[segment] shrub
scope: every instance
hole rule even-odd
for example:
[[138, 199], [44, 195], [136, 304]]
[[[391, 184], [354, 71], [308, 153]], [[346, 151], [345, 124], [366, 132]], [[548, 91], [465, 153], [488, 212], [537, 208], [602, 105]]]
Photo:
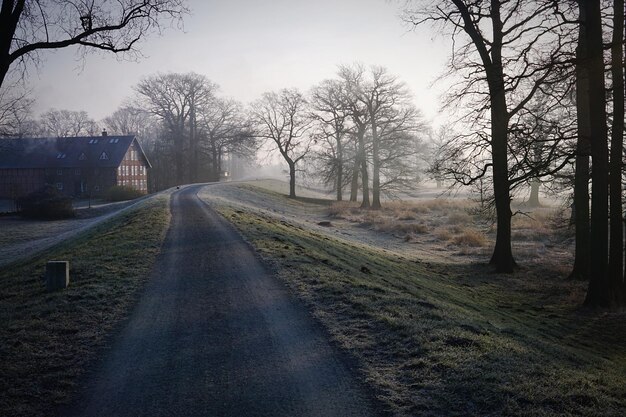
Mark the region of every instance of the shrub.
[[329, 217], [333, 217], [339, 219], [345, 218], [346, 215], [349, 214], [352, 208], [350, 204], [346, 202], [333, 202], [328, 209], [328, 213]]
[[109, 188], [105, 194], [105, 199], [109, 201], [120, 201], [131, 200], [139, 197], [143, 195], [143, 193], [129, 186], [120, 186], [116, 185]]
[[74, 217], [75, 213], [73, 208], [71, 199], [61, 194], [57, 189], [50, 185], [46, 185], [41, 189], [17, 200], [18, 210], [22, 216], [31, 218], [46, 219], [62, 219]]
[[456, 212], [458, 213], [453, 213], [449, 214], [447, 219], [447, 223], [452, 225], [459, 224], [467, 224], [471, 222], [472, 220], [471, 216], [469, 214], [462, 212]]
[[484, 235], [476, 230], [470, 229], [466, 229], [461, 234], [454, 237], [452, 241], [455, 244], [459, 246], [464, 246], [481, 247], [486, 245], [487, 241]]

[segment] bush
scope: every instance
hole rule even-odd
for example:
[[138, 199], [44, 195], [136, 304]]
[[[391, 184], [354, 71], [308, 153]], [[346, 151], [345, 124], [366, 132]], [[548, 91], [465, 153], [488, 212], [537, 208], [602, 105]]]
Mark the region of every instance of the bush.
[[109, 188], [105, 194], [105, 199], [109, 201], [120, 201], [131, 200], [139, 197], [143, 195], [143, 193], [129, 186], [120, 186], [116, 185]]
[[459, 246], [481, 247], [486, 245], [487, 241], [484, 235], [476, 230], [470, 229], [466, 229], [459, 235], [455, 236], [452, 240], [453, 243]]
[[22, 216], [31, 218], [46, 219], [62, 219], [74, 217], [75, 213], [73, 208], [71, 199], [63, 195], [54, 187], [50, 185], [46, 185], [41, 189], [17, 200], [18, 211]]

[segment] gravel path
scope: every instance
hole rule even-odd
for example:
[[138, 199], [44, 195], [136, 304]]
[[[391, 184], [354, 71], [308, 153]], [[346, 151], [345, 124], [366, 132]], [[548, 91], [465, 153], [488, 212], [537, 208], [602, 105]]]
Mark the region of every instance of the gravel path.
[[85, 381], [84, 388], [71, 408], [60, 413], [64, 416], [366, 416], [380, 414], [367, 388], [357, 381], [347, 359], [329, 343], [325, 334], [300, 302], [292, 297], [278, 280], [265, 270], [251, 248], [232, 227], [196, 196], [200, 186], [192, 186], [172, 194], [172, 222], [164, 246], [147, 287], [125, 327], [113, 341], [111, 348]]

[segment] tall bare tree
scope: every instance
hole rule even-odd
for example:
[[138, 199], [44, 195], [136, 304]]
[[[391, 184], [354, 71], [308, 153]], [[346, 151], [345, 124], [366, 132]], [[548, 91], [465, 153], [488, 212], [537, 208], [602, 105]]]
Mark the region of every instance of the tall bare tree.
[[[372, 160], [372, 209], [381, 209], [381, 170], [382, 166], [381, 155], [381, 131], [386, 130], [394, 131], [403, 130], [409, 130], [416, 125], [417, 112], [410, 105], [410, 95], [405, 85], [394, 76], [388, 73], [386, 68], [378, 66], [371, 66], [366, 79], [355, 85], [353, 92], [367, 111], [371, 136]], [[387, 134], [387, 148], [391, 149], [390, 138], [401, 138], [406, 136]], [[400, 110], [401, 106], [405, 108]]]
[[256, 143], [250, 121], [244, 116], [244, 112], [240, 103], [234, 100], [215, 97], [204, 106], [199, 108], [198, 117], [198, 130], [201, 152], [207, 154], [210, 159], [210, 181], [219, 181], [222, 170], [222, 163], [226, 155], [236, 155], [242, 157], [250, 157], [256, 152]]
[[325, 163], [327, 175], [326, 182], [332, 182], [335, 189], [337, 201], [342, 201], [345, 182], [344, 166], [346, 162], [346, 147], [349, 140], [348, 129], [348, 116], [343, 99], [346, 94], [344, 84], [337, 80], [330, 80], [323, 81], [311, 91], [311, 100], [312, 116], [318, 123], [319, 130], [318, 134], [322, 142], [326, 142], [328, 146], [324, 147], [320, 154]]
[[451, 98], [453, 102], [463, 101], [472, 111], [469, 118], [474, 126], [481, 125], [487, 128], [488, 135], [483, 129], [475, 131], [475, 136], [487, 142], [488, 157], [479, 173], [467, 181], [472, 182], [485, 176], [491, 169], [497, 225], [496, 241], [491, 261], [499, 272], [512, 272], [515, 266], [511, 245], [511, 223], [509, 163], [509, 122], [524, 108], [559, 69], [564, 46], [561, 35], [565, 30], [552, 1], [514, 2], [500, 0], [480, 1], [452, 0], [432, 2], [411, 2], [419, 6], [407, 9], [407, 19], [417, 25], [429, 22], [449, 28], [454, 41], [455, 49], [450, 65], [452, 73], [462, 74], [461, 80], [452, 91]]
[[183, 184], [186, 180], [195, 182], [197, 175], [198, 138], [197, 133], [197, 115], [199, 108], [206, 105], [213, 97], [218, 87], [204, 76], [193, 73], [180, 74], [176, 73], [167, 73], [149, 77], [143, 80], [135, 87], [140, 99], [138, 106], [148, 111], [158, 117], [169, 131], [166, 137], [170, 137], [175, 163], [175, 184]]
[[83, 1], [23, 0], [2, 0], [0, 11], [0, 88], [11, 67], [15, 65], [24, 67], [28, 61], [38, 61], [38, 52], [78, 45], [83, 53], [92, 50], [110, 51], [116, 53], [135, 53], [139, 39], [152, 32], [159, 32], [164, 21], [170, 22], [179, 20], [187, 11], [184, 0], [115, 0]]
[[624, 29], [625, 9], [624, 0], [614, 0], [613, 5], [613, 29], [611, 45], [611, 63], [613, 112], [611, 134], [610, 163], [610, 226], [609, 259], [609, 272], [612, 290], [611, 304], [615, 306], [626, 305], [624, 279], [624, 243], [622, 199], [623, 195], [622, 187], [624, 120]]
[[574, 190], [573, 213], [575, 229], [575, 255], [573, 268], [569, 278], [575, 280], [587, 281], [590, 277], [591, 267], [590, 213], [589, 204], [590, 156], [591, 156], [590, 145], [589, 94], [589, 78], [587, 61], [586, 16], [582, 1], [578, 1], [578, 38], [576, 52], [576, 118], [578, 133], [577, 137], [574, 179]]
[[362, 201], [361, 208], [370, 208], [370, 197], [368, 161], [368, 148], [369, 146], [367, 134], [370, 124], [369, 114], [368, 110], [361, 100], [358, 98], [362, 83], [364, 82], [366, 71], [362, 65], [356, 64], [349, 66], [340, 66], [338, 74], [339, 78], [344, 85], [343, 104], [352, 125], [348, 133], [354, 137], [354, 141], [356, 145], [356, 153], [354, 161], [351, 196], [350, 201], [356, 201], [356, 196], [358, 189], [358, 176], [360, 173], [361, 179]]
[[296, 198], [296, 165], [310, 152], [312, 138], [309, 132], [312, 123], [307, 100], [297, 89], [283, 89], [278, 92], [267, 92], [258, 100], [251, 105], [251, 116], [256, 129], [256, 137], [271, 142], [281, 155], [289, 167], [290, 185], [289, 197]]

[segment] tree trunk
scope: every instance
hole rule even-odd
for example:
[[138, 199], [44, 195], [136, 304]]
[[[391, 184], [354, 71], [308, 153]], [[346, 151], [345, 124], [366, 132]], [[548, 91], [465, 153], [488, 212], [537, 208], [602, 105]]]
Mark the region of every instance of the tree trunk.
[[365, 146], [365, 134], [366, 126], [358, 127], [358, 157], [360, 166], [362, 187], [362, 199], [361, 208], [370, 208], [369, 193], [369, 179], [368, 174], [366, 153]]
[[511, 217], [510, 200], [507, 158], [507, 116], [503, 90], [498, 94], [493, 95], [499, 105], [492, 105], [492, 149], [494, 194], [497, 220], [497, 230], [494, 251], [490, 263], [495, 265], [497, 272], [511, 273], [516, 265], [512, 254], [511, 241]]
[[336, 201], [342, 201], [343, 199], [342, 193], [343, 189], [343, 152], [340, 135], [336, 137], [337, 154], [337, 158], [336, 162], [337, 166], [336, 187]]
[[221, 178], [222, 168], [222, 149], [220, 146], [217, 151], [217, 156], [216, 160], [217, 166], [217, 180], [218, 182], [221, 181], [222, 177]]
[[585, 302], [587, 306], [608, 307], [610, 302], [610, 291], [608, 275], [608, 164], [608, 153], [606, 115], [605, 107], [606, 103], [605, 90], [601, 14], [599, 1], [582, 1], [586, 18], [586, 36], [588, 56], [587, 60], [589, 80], [588, 91], [591, 135], [590, 139], [592, 163], [593, 168], [591, 173], [592, 185], [590, 238], [593, 243], [590, 250], [591, 272], [589, 286]]
[[[591, 248], [589, 222], [589, 189], [590, 128], [589, 123], [588, 68], [585, 64], [587, 57], [587, 50], [585, 26], [582, 22], [579, 26], [578, 44], [576, 52], [576, 100], [578, 133], [575, 164], [573, 213], [575, 228], [575, 257], [573, 269], [569, 276], [569, 279], [585, 281], [589, 280], [590, 274], [590, 252]], [[579, 21], [585, 22], [585, 9], [579, 2]]]
[[494, 31], [498, 36], [493, 35], [495, 40], [492, 46], [492, 64], [486, 68], [488, 85], [489, 85], [491, 108], [491, 147], [493, 167], [493, 182], [497, 221], [496, 241], [493, 254], [490, 263], [495, 265], [497, 272], [511, 273], [516, 265], [512, 254], [511, 241], [511, 219], [512, 215], [510, 207], [510, 187], [508, 175], [508, 159], [507, 155], [508, 137], [508, 112], [506, 102], [501, 54], [501, 26], [498, 7], [492, 9], [492, 19], [494, 23]]
[[196, 127], [195, 109], [190, 109], [189, 126], [190, 145], [189, 149], [190, 155], [189, 161], [190, 167], [188, 175], [189, 175], [189, 182], [194, 183], [198, 181], [198, 145]]
[[613, 82], [613, 117], [611, 134], [610, 173], [609, 177], [610, 193], [610, 229], [609, 252], [609, 277], [612, 295], [611, 304], [616, 307], [622, 305], [624, 301], [622, 297], [623, 275], [623, 245], [622, 178], [623, 140], [624, 122], [624, 77], [623, 62], [624, 0], [614, 0], [613, 30], [611, 51], [612, 59], [611, 69]]
[[361, 208], [370, 208], [369, 187], [369, 181], [367, 164], [367, 160], [363, 158], [361, 161], [361, 166], [362, 188], [362, 199]]
[[295, 198], [296, 196], [296, 172], [295, 165], [292, 161], [288, 161], [290, 178], [290, 185], [289, 183], [290, 188], [289, 197], [291, 198]]
[[176, 185], [184, 184], [185, 181], [184, 176], [184, 155], [183, 151], [184, 145], [184, 132], [182, 128], [181, 128], [175, 140], [176, 142], [175, 146], [176, 170]]
[[539, 201], [539, 194], [540, 182], [538, 179], [534, 178], [530, 181], [530, 184], [531, 190], [529, 199], [527, 203], [528, 207], [540, 207], [541, 205]]
[[3, 57], [1, 58], [0, 59], [0, 87], [1, 87], [4, 80], [5, 79], [9, 69], [9, 58], [7, 57]]
[[379, 147], [378, 135], [375, 117], [372, 115], [371, 127], [372, 135], [372, 151], [373, 173], [372, 196], [372, 204], [371, 208], [377, 210], [381, 209], [380, 194], [380, 180], [379, 176], [380, 170]]
[[215, 145], [215, 141], [212, 141], [211, 146], [211, 170], [210, 174], [212, 183], [213, 182], [218, 182], [220, 178], [219, 166], [218, 159], [218, 153], [217, 148]]
[[359, 174], [359, 166], [360, 166], [358, 157], [355, 157], [355, 161], [352, 170], [351, 188], [350, 199], [351, 202], [356, 202], [358, 197]]

